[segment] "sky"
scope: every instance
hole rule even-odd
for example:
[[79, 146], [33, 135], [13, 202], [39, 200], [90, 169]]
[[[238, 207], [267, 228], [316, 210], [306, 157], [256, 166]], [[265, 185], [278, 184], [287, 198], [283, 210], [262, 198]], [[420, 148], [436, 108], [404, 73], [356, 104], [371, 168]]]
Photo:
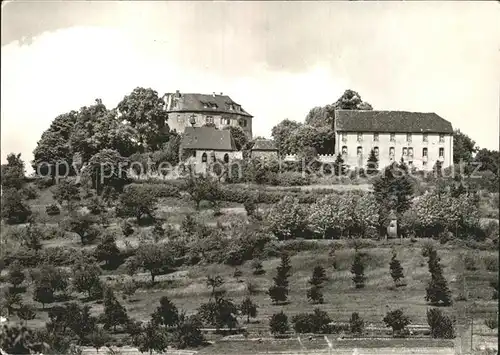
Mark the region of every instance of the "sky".
[[99, 97], [108, 108], [114, 108], [119, 101], [136, 87], [151, 87], [161, 95], [173, 91], [227, 94], [254, 116], [253, 135], [270, 137], [272, 127], [284, 119], [303, 121], [310, 108], [333, 103], [347, 89], [355, 90], [376, 109], [435, 112], [474, 139], [480, 148], [499, 149], [500, 86], [500, 4], [496, 2], [405, 2], [238, 2], [56, 1], [23, 1], [2, 2], [1, 99], [1, 158], [3, 163], [10, 152], [20, 152], [27, 163], [32, 160], [32, 152], [42, 133], [58, 115], [93, 103]]

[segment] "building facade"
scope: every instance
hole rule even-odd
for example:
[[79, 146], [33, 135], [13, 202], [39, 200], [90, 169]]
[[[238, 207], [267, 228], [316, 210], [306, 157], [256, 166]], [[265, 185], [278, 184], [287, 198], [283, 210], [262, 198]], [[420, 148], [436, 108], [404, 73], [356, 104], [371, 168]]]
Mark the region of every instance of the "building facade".
[[366, 111], [340, 110], [335, 112], [335, 126], [336, 142], [335, 152], [341, 154], [346, 164], [351, 168], [361, 167], [365, 168], [372, 148], [378, 158], [379, 169], [388, 166], [393, 162], [403, 160], [411, 167], [421, 170], [432, 170], [438, 160], [442, 163], [442, 169], [453, 165], [453, 131], [451, 123], [434, 113], [426, 113], [395, 111]]
[[263, 139], [256, 139], [251, 149], [251, 158], [268, 159], [278, 159], [278, 150], [273, 140]]
[[168, 114], [168, 123], [171, 130], [175, 130], [180, 133], [183, 133], [187, 127], [201, 127], [207, 124], [213, 125], [219, 129], [229, 126], [239, 126], [247, 135], [250, 140], [252, 137], [252, 122], [253, 116], [244, 110], [239, 104], [235, 102], [228, 96], [222, 94], [218, 95], [214, 93], [210, 95], [194, 93], [181, 93], [177, 90], [176, 93], [168, 93], [163, 96]]

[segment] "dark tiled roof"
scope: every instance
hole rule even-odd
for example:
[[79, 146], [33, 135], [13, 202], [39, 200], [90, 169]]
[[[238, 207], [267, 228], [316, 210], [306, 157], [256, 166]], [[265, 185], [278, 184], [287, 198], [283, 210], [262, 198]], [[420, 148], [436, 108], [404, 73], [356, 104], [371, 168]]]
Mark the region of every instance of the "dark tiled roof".
[[452, 124], [435, 113], [410, 112], [400, 111], [376, 111], [368, 110], [364, 111], [358, 110], [337, 110], [335, 113], [335, 128], [337, 131], [362, 132], [389, 132], [402, 133], [406, 132], [411, 133], [429, 132], [430, 133], [453, 133]]
[[236, 150], [234, 140], [231, 135], [230, 130], [219, 130], [213, 127], [186, 127], [182, 138], [181, 145], [183, 149], [215, 150], [225, 150], [232, 151]]
[[259, 139], [257, 141], [256, 139], [252, 148], [253, 151], [257, 150], [268, 151], [277, 151], [276, 145], [275, 144], [273, 140], [269, 140]]
[[[172, 108], [169, 112], [207, 112], [222, 113], [239, 114], [243, 116], [254, 117], [247, 112], [237, 103], [232, 100], [228, 95], [212, 95], [193, 93], [180, 93], [179, 107]], [[236, 105], [240, 107], [237, 111], [235, 106], [232, 111], [229, 105]], [[166, 94], [174, 96], [177, 94]]]

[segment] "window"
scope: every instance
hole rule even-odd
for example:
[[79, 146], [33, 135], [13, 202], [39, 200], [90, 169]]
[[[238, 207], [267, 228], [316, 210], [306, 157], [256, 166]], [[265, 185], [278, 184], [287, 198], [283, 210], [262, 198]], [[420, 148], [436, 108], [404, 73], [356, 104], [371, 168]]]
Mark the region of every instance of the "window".
[[442, 148], [439, 148], [439, 156], [440, 158], [444, 158], [444, 148], [440, 147]]
[[222, 124], [226, 125], [230, 125], [230, 118], [222, 118], [221, 121], [222, 119]]
[[373, 136], [373, 141], [378, 142], [379, 140], [379, 133], [374, 133]]
[[202, 155], [202, 163], [206, 163], [207, 161], [207, 155], [208, 154], [204, 153]]
[[411, 148], [408, 148], [408, 156], [411, 158], [413, 158], [413, 148], [409, 147]]
[[428, 155], [428, 148], [423, 148], [422, 151], [422, 155], [423, 157], [427, 157]]
[[389, 151], [389, 155], [391, 159], [394, 158], [395, 153], [395, 149], [394, 147], [390, 147]]
[[192, 157], [196, 157], [196, 150], [193, 150], [192, 153]]
[[224, 163], [229, 163], [229, 156], [227, 152], [224, 156], [223, 161], [224, 159]]
[[391, 142], [395, 142], [395, 133], [390, 133], [390, 140]]
[[359, 146], [357, 148], [357, 155], [358, 157], [362, 156], [362, 148], [363, 147]]
[[378, 157], [379, 155], [379, 147], [375, 147], [373, 148], [375, 156]]
[[179, 113], [177, 116], [177, 121], [180, 125], [182, 122], [181, 116]]
[[213, 116], [206, 116], [206, 120], [205, 118], [207, 124], [213, 124], [214, 122]]
[[428, 142], [428, 133], [424, 133], [423, 136], [423, 142]]
[[357, 141], [360, 142], [362, 141], [363, 134], [361, 133], [357, 133]]
[[411, 133], [407, 133], [406, 138], [407, 142], [412, 142], [412, 135]]
[[343, 146], [342, 149], [342, 155], [347, 155], [348, 149], [347, 151], [347, 146]]
[[247, 125], [247, 121], [243, 119], [242, 118], [239, 122], [240, 126], [242, 127], [246, 127]]
[[422, 163], [423, 166], [427, 166], [427, 162], [425, 159]]
[[216, 161], [216, 156], [214, 152], [212, 152], [211, 155], [211, 161], [215, 163]]
[[444, 143], [444, 134], [440, 134], [439, 137], [439, 143]]
[[405, 147], [403, 148], [402, 149], [402, 154], [403, 156], [407, 156], [407, 148]]
[[342, 132], [342, 140], [343, 142], [347, 142], [347, 134], [346, 132]]

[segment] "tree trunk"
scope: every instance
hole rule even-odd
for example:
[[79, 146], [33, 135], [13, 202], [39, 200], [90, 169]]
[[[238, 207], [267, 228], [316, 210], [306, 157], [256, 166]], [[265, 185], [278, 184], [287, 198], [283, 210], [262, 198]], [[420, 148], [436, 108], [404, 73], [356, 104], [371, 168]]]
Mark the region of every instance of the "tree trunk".
[[155, 275], [152, 271], [151, 274], [151, 278], [153, 285], [155, 281], [154, 282], [155, 276]]

